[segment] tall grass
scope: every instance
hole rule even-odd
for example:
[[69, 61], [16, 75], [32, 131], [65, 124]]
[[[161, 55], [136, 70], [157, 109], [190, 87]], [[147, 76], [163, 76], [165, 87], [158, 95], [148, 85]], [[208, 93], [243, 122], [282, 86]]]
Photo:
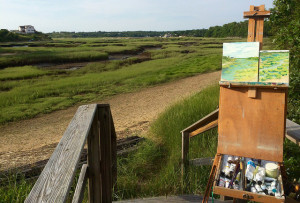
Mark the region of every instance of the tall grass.
[[0, 203], [9, 203], [7, 202], [14, 203], [19, 203], [24, 202], [25, 199], [31, 190], [35, 181], [35, 179], [29, 180], [25, 180], [25, 177], [18, 173], [14, 174], [12, 173], [5, 177], [1, 177], [0, 188]]
[[[180, 131], [217, 108], [218, 102], [219, 89], [216, 85], [206, 89], [195, 95], [172, 106], [159, 116], [157, 120], [152, 124], [149, 134], [149, 138], [140, 148], [136, 153], [132, 154], [126, 158], [119, 159], [118, 166], [118, 190], [115, 194], [115, 199], [126, 199], [139, 197], [165, 195], [188, 193], [189, 194], [202, 192], [205, 188], [206, 182], [209, 174], [210, 168], [205, 166], [196, 168], [191, 167], [183, 185], [182, 186], [180, 179], [181, 137]], [[216, 130], [212, 130], [197, 137], [191, 139], [190, 152], [190, 157], [210, 157], [215, 155], [216, 151], [217, 135]]]

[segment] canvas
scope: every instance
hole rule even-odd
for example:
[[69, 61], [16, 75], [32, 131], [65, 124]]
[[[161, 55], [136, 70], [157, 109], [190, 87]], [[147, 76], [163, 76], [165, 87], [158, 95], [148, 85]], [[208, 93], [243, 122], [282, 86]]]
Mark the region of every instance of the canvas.
[[259, 51], [259, 42], [238, 42], [234, 43], [224, 43], [223, 46], [222, 69], [221, 81], [244, 82], [258, 82], [258, 73]]
[[287, 50], [269, 50], [267, 51], [261, 51], [260, 53], [260, 57], [259, 78], [259, 82], [270, 83], [276, 83], [287, 84], [288, 86], [289, 80], [289, 51]]

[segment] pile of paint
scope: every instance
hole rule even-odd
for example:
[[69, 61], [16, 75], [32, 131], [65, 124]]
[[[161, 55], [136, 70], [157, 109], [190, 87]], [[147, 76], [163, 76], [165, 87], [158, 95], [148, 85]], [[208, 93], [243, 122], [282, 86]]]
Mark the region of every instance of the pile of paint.
[[232, 189], [247, 191], [264, 195], [269, 195], [274, 196], [280, 198], [283, 193], [281, 190], [281, 182], [282, 182], [278, 163], [264, 160], [254, 159], [242, 157], [237, 157], [228, 155], [224, 155], [219, 178], [218, 183], [217, 183], [219, 187], [224, 187]]

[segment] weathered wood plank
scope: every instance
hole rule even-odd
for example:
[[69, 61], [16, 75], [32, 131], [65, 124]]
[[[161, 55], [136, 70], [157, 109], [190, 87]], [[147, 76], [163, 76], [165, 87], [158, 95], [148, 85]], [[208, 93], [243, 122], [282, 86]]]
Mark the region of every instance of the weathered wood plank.
[[212, 112], [198, 121], [181, 131], [182, 132], [189, 132], [189, 133], [194, 131], [204, 126], [213, 121], [218, 119], [218, 115], [219, 109], [216, 109], [216, 110]]
[[111, 112], [110, 111], [111, 127], [111, 146], [112, 164], [112, 187], [116, 189], [117, 187], [117, 138], [115, 129], [113, 119]]
[[101, 162], [101, 166], [100, 171], [101, 169], [102, 191], [102, 202], [103, 202], [107, 203], [112, 202], [112, 155], [111, 150], [112, 152], [111, 137], [111, 116], [109, 106], [98, 105], [98, 112], [100, 123], [100, 140]]
[[84, 197], [85, 186], [86, 186], [88, 174], [87, 172], [88, 166], [87, 164], [84, 164], [82, 167], [78, 181], [76, 187], [72, 201], [72, 203], [81, 203]]
[[189, 136], [192, 137], [202, 133], [211, 129], [218, 126], [218, 120], [215, 120], [198, 129], [190, 133]]
[[[133, 199], [120, 201], [116, 201], [113, 203], [155, 203], [162, 203], [169, 202], [178, 203], [197, 202], [201, 202], [203, 198], [201, 196], [197, 195], [181, 195], [179, 196], [166, 196], [154, 197], [138, 199]], [[214, 202], [217, 203], [224, 203], [224, 202], [217, 199], [214, 199]], [[212, 202], [211, 198], [210, 200], [209, 198], [208, 202]], [[233, 202], [231, 201], [224, 201], [229, 203]]]
[[198, 158], [190, 160], [189, 163], [190, 165], [199, 166], [208, 165], [212, 165], [214, 161], [214, 157], [207, 157], [203, 158]]
[[248, 33], [247, 42], [254, 42], [255, 38], [255, 19], [251, 18], [253, 19], [250, 18], [248, 24]]
[[189, 146], [189, 133], [187, 132], [182, 132], [182, 161], [181, 165], [182, 179], [184, 176], [185, 170], [184, 170], [186, 165], [188, 164], [188, 160]]
[[299, 125], [296, 123], [288, 119], [286, 121], [286, 138], [287, 138], [293, 142], [300, 146], [300, 125]]
[[[36, 177], [36, 179], [38, 178], [45, 166], [49, 160], [50, 159], [46, 159], [37, 162], [22, 166], [8, 169], [9, 170], [0, 171], [0, 185], [6, 185], [7, 183], [7, 176], [12, 173], [17, 173], [22, 174], [25, 178], [26, 179], [30, 179]], [[131, 136], [133, 137], [124, 138], [117, 140], [117, 156], [122, 156], [128, 154], [128, 153], [138, 149], [138, 148], [137, 144], [145, 139], [145, 138], [140, 137], [136, 136]], [[77, 168], [81, 168], [83, 164], [87, 164], [87, 149], [83, 149], [80, 160]], [[58, 144], [59, 143], [54, 143], [53, 145], [52, 143], [54, 149]]]
[[259, 17], [270, 17], [270, 11], [245, 11], [244, 14], [244, 18], [248, 18]]
[[35, 202], [65, 202], [72, 183], [77, 165], [92, 123], [97, 106], [94, 104], [90, 105], [84, 105], [79, 107], [75, 115], [69, 125], [62, 138], [41, 174], [30, 193], [25, 201], [26, 203]]
[[101, 179], [101, 173], [100, 144], [100, 124], [98, 112], [98, 108], [95, 114], [92, 126], [90, 133], [88, 137], [88, 165], [89, 169], [88, 173], [89, 181], [88, 179], [89, 187], [88, 195], [89, 197], [89, 202], [98, 203], [102, 202], [101, 201], [102, 190]]
[[263, 36], [264, 22], [264, 18], [259, 18], [257, 19], [256, 32], [256, 41], [259, 42], [260, 42], [260, 50], [262, 49], [263, 43]]

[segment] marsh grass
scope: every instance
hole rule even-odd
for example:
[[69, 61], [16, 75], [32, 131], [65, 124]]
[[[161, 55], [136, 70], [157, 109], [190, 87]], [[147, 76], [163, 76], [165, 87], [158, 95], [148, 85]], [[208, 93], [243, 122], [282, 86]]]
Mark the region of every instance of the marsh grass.
[[10, 202], [19, 203], [24, 202], [25, 199], [30, 192], [36, 180], [37, 179], [25, 180], [25, 178], [22, 174], [18, 173], [11, 173], [4, 177], [1, 177], [0, 192], [0, 203], [6, 203]]
[[[204, 190], [209, 173], [211, 167], [190, 167], [183, 185], [180, 180], [181, 174], [180, 168], [181, 148], [181, 136], [180, 131], [212, 111], [217, 108], [219, 91], [218, 86], [215, 85], [206, 89], [195, 95], [187, 99], [183, 100], [168, 108], [165, 112], [160, 115], [156, 121], [152, 123], [148, 140], [142, 144], [138, 151], [129, 155], [127, 158], [120, 158], [118, 161], [118, 189], [115, 194], [115, 199], [127, 199], [139, 197], [179, 194], [188, 194], [199, 193]], [[215, 155], [216, 149], [217, 137], [216, 130], [212, 130], [201, 135], [191, 139], [190, 154], [190, 158], [201, 157], [211, 157]]]
[[[147, 39], [102, 39], [75, 39], [71, 41], [68, 39], [60, 40], [59, 43], [71, 43], [76, 47], [32, 47], [0, 48], [9, 51], [15, 51], [15, 55], [1, 57], [0, 61], [4, 61], [9, 59], [18, 63], [26, 63], [31, 60], [37, 60], [40, 62], [62, 61], [71, 60], [83, 60], [84, 57], [95, 60], [99, 57], [103, 56], [108, 57], [105, 51], [128, 52], [135, 51], [145, 47], [153, 47], [162, 46], [162, 49], [154, 49], [147, 52], [147, 59], [143, 60], [137, 57], [132, 57], [122, 60], [95, 62], [91, 63], [80, 69], [73, 71], [46, 69], [40, 69], [33, 66], [17, 67], [11, 67], [0, 70], [1, 79], [0, 90], [0, 123], [5, 123], [22, 119], [32, 118], [38, 114], [51, 112], [55, 110], [62, 109], [79, 103], [96, 101], [120, 93], [135, 91], [139, 89], [202, 73], [220, 70], [221, 66], [221, 54], [222, 50], [219, 48], [207, 48], [208, 43], [213, 41], [209, 39], [189, 38], [187, 39]], [[93, 44], [107, 44], [107, 46], [101, 47], [89, 47], [82, 45]], [[32, 58], [25, 58], [32, 55]], [[50, 53], [49, 57], [46, 53]]]
[[7, 68], [3, 70], [1, 70], [0, 81], [9, 80], [17, 80], [31, 78], [39, 77], [39, 76], [51, 74], [51, 72], [49, 71], [45, 71], [37, 68], [33, 66], [23, 66], [21, 67]]

